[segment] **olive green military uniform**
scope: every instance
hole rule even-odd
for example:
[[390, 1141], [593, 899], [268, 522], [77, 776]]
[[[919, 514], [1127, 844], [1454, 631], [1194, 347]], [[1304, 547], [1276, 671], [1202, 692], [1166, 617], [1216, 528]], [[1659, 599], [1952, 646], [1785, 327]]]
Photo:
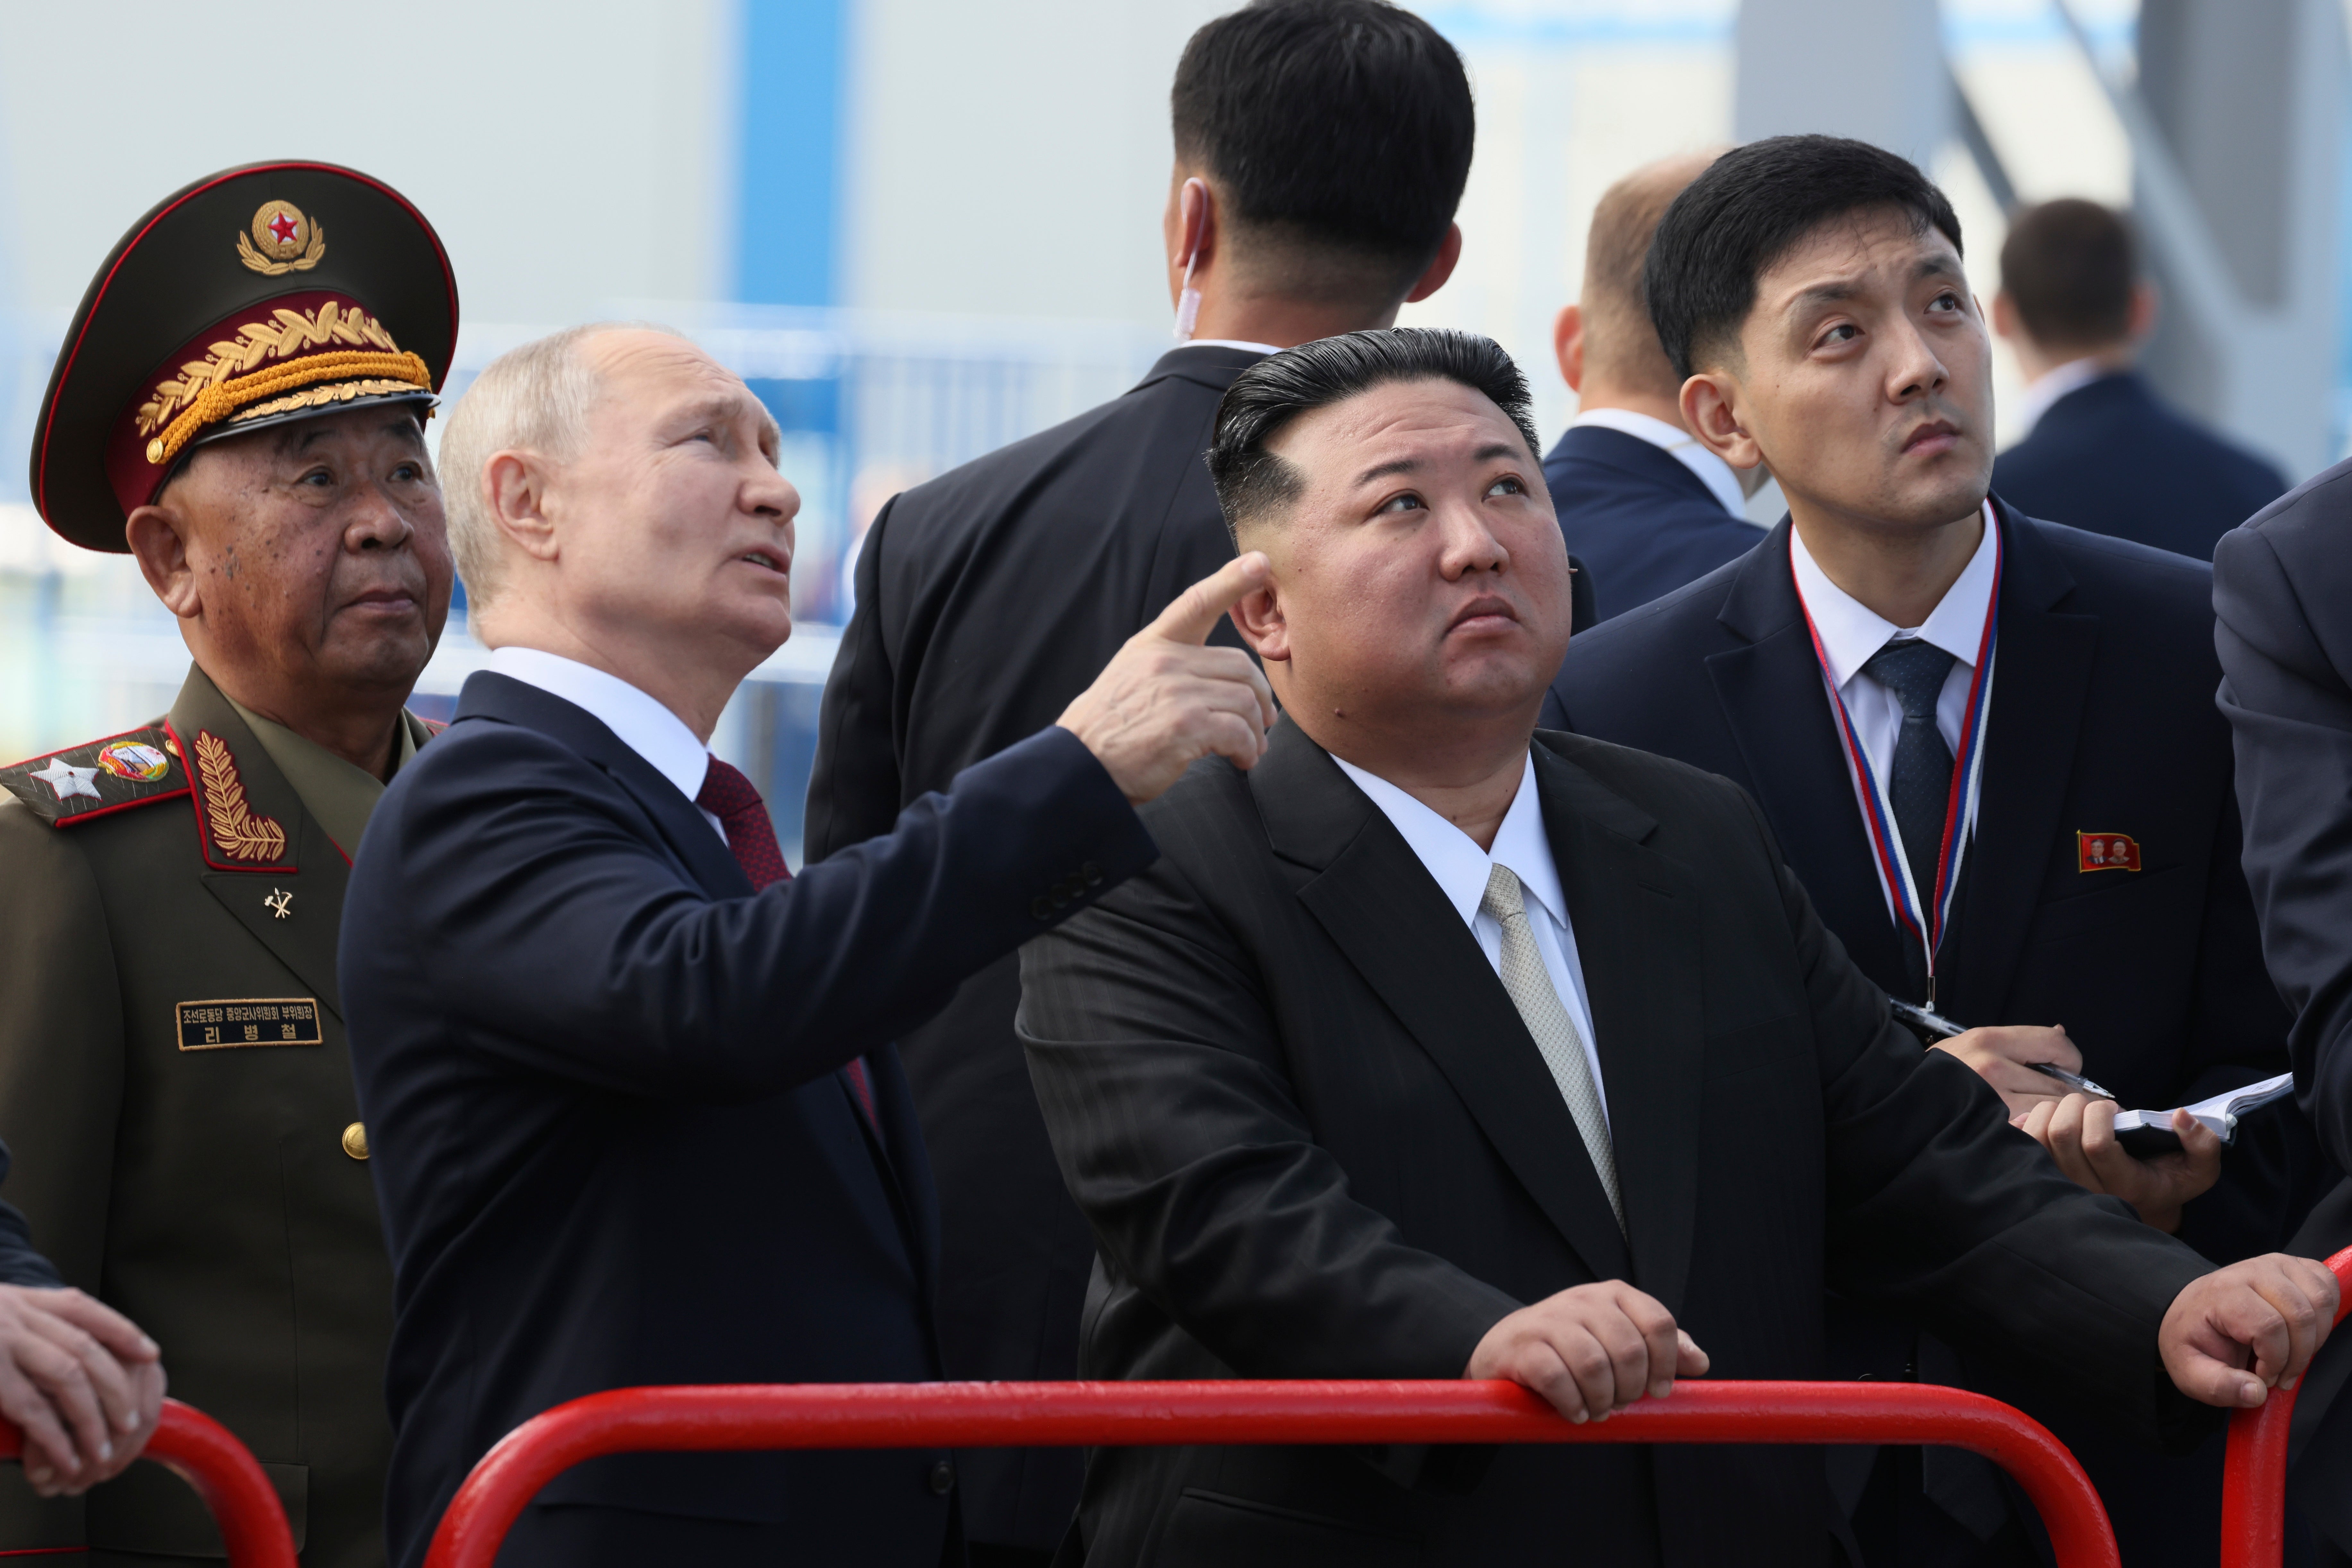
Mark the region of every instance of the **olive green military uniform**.
[[[251, 1448], [276, 1484], [309, 1568], [383, 1564], [382, 1492], [391, 1436], [382, 1392], [393, 1299], [336, 992], [336, 951], [349, 857], [383, 784], [349, 763], [232, 703], [195, 668], [166, 718], [154, 726], [0, 771], [0, 884], [11, 891], [10, 939], [0, 946], [0, 1135], [16, 1154], [10, 1193], [67, 1279], [121, 1310], [161, 1343], [172, 1394], [222, 1421]], [[38, 1500], [15, 1468], [0, 1474], [0, 1550], [88, 1543], [93, 1563], [129, 1565], [222, 1554], [218, 1535], [192, 1488], [160, 1467], [144, 1462], [81, 1500]], [[411, 756], [428, 727], [404, 714], [398, 755]]]

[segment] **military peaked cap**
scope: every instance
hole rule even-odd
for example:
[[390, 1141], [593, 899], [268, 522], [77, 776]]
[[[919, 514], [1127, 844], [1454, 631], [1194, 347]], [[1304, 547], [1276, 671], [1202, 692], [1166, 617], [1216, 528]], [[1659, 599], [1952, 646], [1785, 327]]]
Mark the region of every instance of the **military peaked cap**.
[[324, 163], [289, 161], [247, 165], [198, 180], [163, 201], [131, 227], [101, 264], [69, 326], [37, 422], [29, 481], [36, 507], [54, 531], [85, 548], [124, 553], [128, 513], [152, 500], [190, 447], [215, 439], [373, 401], [431, 402], [451, 363], [459, 318], [457, 288], [444, 247], [424, 216], [394, 190], [358, 172]]

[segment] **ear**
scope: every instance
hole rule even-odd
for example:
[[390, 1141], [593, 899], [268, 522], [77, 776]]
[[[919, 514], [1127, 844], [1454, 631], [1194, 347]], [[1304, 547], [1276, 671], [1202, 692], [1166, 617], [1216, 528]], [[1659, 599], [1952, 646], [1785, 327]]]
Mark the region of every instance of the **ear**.
[[1584, 357], [1582, 312], [1580, 303], [1570, 303], [1560, 310], [1555, 320], [1553, 340], [1557, 360], [1564, 380], [1571, 390], [1580, 395]]
[[1990, 320], [1994, 331], [2003, 339], [2015, 340], [2021, 336], [2022, 325], [2013, 300], [2007, 290], [1997, 291], [1993, 300]]
[[2158, 317], [2160, 298], [2157, 284], [2144, 279], [2133, 287], [2127, 318], [2127, 337], [2135, 343], [2143, 342], [2153, 334]]
[[1169, 207], [1159, 226], [1169, 248], [1169, 300], [1183, 291], [1183, 276], [1189, 265], [1195, 285], [1216, 256], [1216, 192], [1202, 174], [1189, 174], [1179, 164], [1173, 187], [1169, 193]]
[[1683, 425], [1735, 469], [1750, 469], [1764, 459], [1759, 445], [1745, 427], [1739, 405], [1740, 386], [1737, 377], [1726, 371], [1715, 370], [1693, 374], [1683, 384], [1678, 397]]
[[1406, 296], [1405, 303], [1416, 302], [1436, 292], [1450, 278], [1459, 261], [1462, 245], [1462, 235], [1458, 224], [1451, 224], [1435, 257]]
[[550, 470], [545, 459], [534, 452], [509, 449], [497, 452], [486, 462], [480, 481], [484, 500], [497, 529], [510, 543], [535, 560], [551, 563], [561, 555], [556, 524], [547, 509]]
[[126, 520], [125, 538], [144, 578], [160, 601], [177, 616], [187, 620], [202, 614], [203, 606], [195, 572], [185, 542], [190, 521], [183, 510], [168, 501], [138, 507]]
[[1266, 663], [1286, 663], [1290, 657], [1286, 619], [1276, 586], [1271, 585], [1246, 595], [1229, 610], [1230, 616], [1245, 643]]

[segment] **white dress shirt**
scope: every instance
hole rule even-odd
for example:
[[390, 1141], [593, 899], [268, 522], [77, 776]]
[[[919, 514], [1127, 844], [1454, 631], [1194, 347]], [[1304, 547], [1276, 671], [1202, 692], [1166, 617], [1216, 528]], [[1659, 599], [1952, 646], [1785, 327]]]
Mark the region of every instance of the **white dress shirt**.
[[[691, 802], [697, 799], [708, 772], [711, 754], [684, 721], [657, 700], [621, 679], [585, 664], [541, 650], [509, 646], [491, 650], [486, 668], [490, 671], [527, 684], [572, 703], [598, 720]], [[698, 805], [698, 809], [724, 842], [727, 837], [718, 816]]]
[[1751, 521], [1745, 510], [1746, 499], [1736, 469], [1680, 426], [1633, 410], [1602, 407], [1578, 414], [1570, 427], [1593, 426], [1617, 430], [1649, 442], [1680, 461], [1699, 479], [1727, 511], [1741, 521]]
[[2019, 426], [2018, 439], [2023, 440], [2053, 405], [2066, 395], [2116, 372], [2114, 367], [2088, 356], [2063, 363], [2030, 383], [2021, 396], [2018, 407]]
[[[1844, 593], [1825, 575], [1792, 527], [1790, 545], [1795, 579], [1860, 745], [1877, 778], [1887, 781], [1903, 717], [1900, 702], [1890, 689], [1861, 668], [1885, 644], [1899, 637], [1924, 639], [1955, 657], [1938, 696], [1936, 720], [1945, 744], [1957, 754], [1977, 657], [1994, 586], [1998, 526], [1988, 500], [1981, 540], [1966, 567], [1920, 627], [1899, 629]], [[1846, 763], [1859, 811], [1868, 817], [1864, 784], [1848, 758]], [[1971, 816], [1958, 825], [1962, 842], [1972, 837], [1975, 824]], [[1881, 883], [1891, 908], [1897, 900], [1880, 871]]]
[[1178, 347], [1212, 346], [1230, 348], [1259, 353], [1270, 355], [1283, 351], [1275, 345], [1238, 340], [1206, 339], [1195, 337], [1188, 339]]
[[1531, 754], [1515, 797], [1489, 850], [1482, 850], [1467, 834], [1402, 789], [1339, 757], [1332, 758], [1393, 824], [1470, 930], [1489, 964], [1500, 974], [1502, 931], [1499, 922], [1481, 910], [1493, 864], [1510, 868], [1521, 884], [1530, 928], [1552, 986], [1576, 1026], [1605, 1118], [1606, 1096], [1578, 950], [1541, 811]]

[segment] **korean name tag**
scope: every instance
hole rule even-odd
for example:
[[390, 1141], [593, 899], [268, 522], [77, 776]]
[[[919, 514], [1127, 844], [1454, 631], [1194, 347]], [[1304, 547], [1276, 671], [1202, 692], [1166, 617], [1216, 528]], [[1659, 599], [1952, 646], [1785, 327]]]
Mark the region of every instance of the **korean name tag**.
[[315, 1046], [322, 1043], [318, 1005], [311, 997], [283, 999], [244, 999], [183, 1002], [174, 1006], [181, 1051], [275, 1046]]

